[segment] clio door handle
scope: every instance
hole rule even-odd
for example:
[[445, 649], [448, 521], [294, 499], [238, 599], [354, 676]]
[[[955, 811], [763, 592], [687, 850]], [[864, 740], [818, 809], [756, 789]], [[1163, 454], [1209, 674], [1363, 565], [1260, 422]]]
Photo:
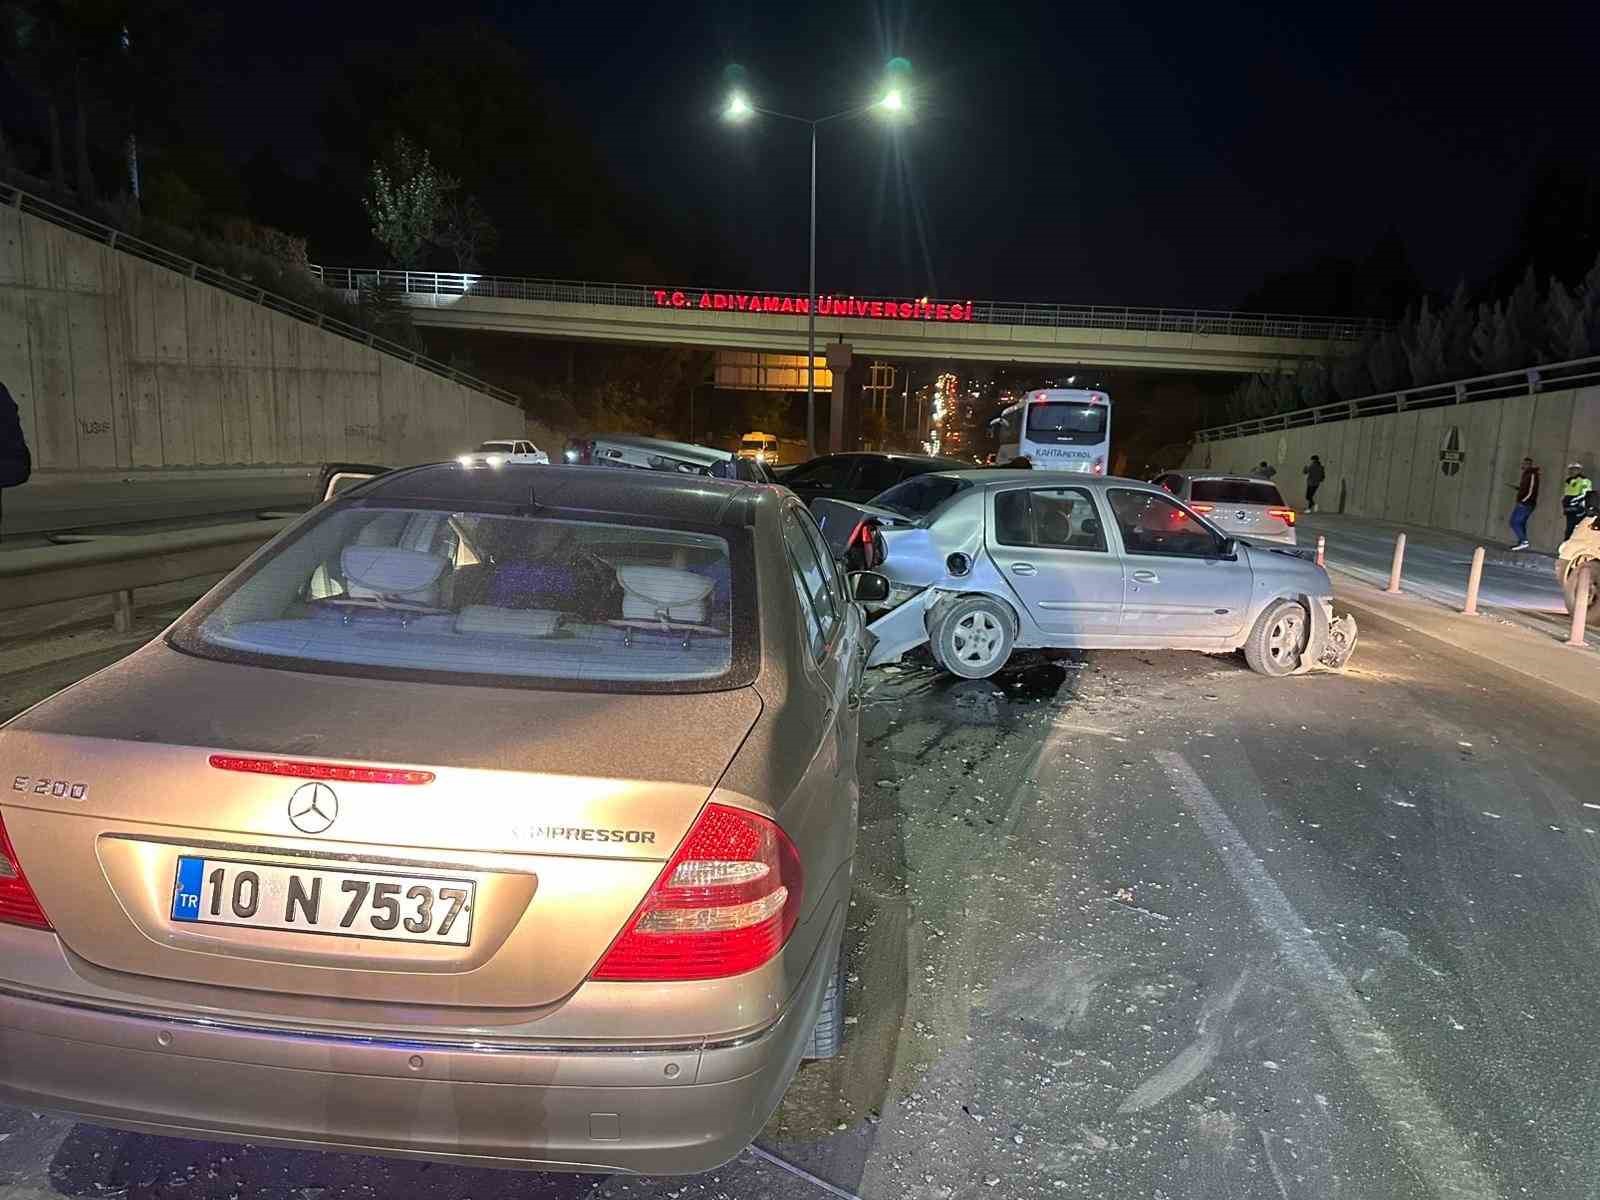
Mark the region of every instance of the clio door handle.
[[1156, 571], [1147, 569], [1133, 571], [1131, 577], [1135, 582], [1154, 584], [1159, 582], [1159, 577]]
[[1033, 564], [1025, 562], [1019, 562], [1013, 564], [1011, 568], [1014, 574], [1021, 575], [1034, 575], [1037, 571]]

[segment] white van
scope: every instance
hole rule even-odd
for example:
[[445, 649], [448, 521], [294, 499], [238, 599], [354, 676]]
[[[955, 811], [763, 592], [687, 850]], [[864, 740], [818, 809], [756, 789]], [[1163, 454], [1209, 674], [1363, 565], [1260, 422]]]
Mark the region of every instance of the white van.
[[1035, 468], [1078, 471], [1095, 475], [1105, 475], [1109, 458], [1111, 403], [1108, 394], [1095, 390], [1049, 388], [1030, 391], [1017, 403], [1007, 407], [990, 425], [997, 431], [999, 444], [995, 465], [1003, 465], [1018, 457], [1027, 457]]
[[780, 450], [779, 439], [773, 434], [761, 432], [750, 432], [743, 436], [737, 453], [740, 458], [753, 459], [763, 462], [770, 466], [779, 463]]

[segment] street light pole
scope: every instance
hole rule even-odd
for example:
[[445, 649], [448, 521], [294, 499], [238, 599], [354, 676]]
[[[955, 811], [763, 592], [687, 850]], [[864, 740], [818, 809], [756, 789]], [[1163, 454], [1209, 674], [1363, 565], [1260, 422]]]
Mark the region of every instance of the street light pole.
[[811, 121], [810, 170], [810, 219], [809, 242], [807, 371], [807, 433], [808, 453], [814, 457], [817, 455], [815, 429], [815, 357], [817, 296], [816, 286], [817, 168], [817, 121]]
[[810, 127], [810, 211], [808, 256], [807, 409], [807, 439], [809, 452], [814, 456], [816, 452], [815, 409], [815, 361], [817, 293], [816, 282], [817, 174], [817, 131], [821, 124], [857, 116], [875, 110], [894, 115], [903, 114], [908, 108], [908, 98], [900, 87], [892, 86], [880, 99], [819, 118], [805, 118], [755, 105], [743, 94], [737, 91], [732, 94], [723, 115], [729, 121], [740, 122], [758, 114], [806, 125]]

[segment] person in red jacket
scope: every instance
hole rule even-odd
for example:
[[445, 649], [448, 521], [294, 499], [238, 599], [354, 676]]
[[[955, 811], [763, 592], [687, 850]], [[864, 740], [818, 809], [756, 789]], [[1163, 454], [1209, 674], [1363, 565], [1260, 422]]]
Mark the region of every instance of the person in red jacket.
[[1514, 537], [1514, 544], [1509, 548], [1514, 551], [1528, 550], [1527, 524], [1537, 506], [1540, 480], [1540, 469], [1530, 457], [1524, 457], [1521, 464], [1521, 474], [1517, 486], [1517, 499], [1509, 520]]

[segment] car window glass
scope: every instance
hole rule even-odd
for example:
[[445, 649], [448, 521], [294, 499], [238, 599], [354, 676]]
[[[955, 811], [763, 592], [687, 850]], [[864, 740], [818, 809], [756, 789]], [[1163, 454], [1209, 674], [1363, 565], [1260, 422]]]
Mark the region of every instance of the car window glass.
[[859, 472], [853, 484], [855, 489], [873, 496], [895, 485], [902, 476], [901, 466], [894, 460], [874, 457], [862, 459]]
[[1021, 489], [997, 492], [995, 496], [995, 532], [997, 542], [1006, 545], [1023, 546], [1032, 545], [1028, 511], [1028, 491]]
[[[811, 598], [808, 582], [802, 570], [801, 561], [794, 552], [793, 545], [786, 545], [785, 557], [789, 566], [808, 646], [814, 656], [818, 655], [825, 641], [821, 622]], [[786, 527], [786, 543], [788, 542]]]
[[1196, 502], [1284, 506], [1283, 497], [1275, 484], [1241, 479], [1198, 479], [1193, 482], [1190, 499]]
[[833, 557], [821, 532], [810, 512], [802, 509], [797, 512], [797, 519], [805, 535], [810, 542], [814, 553], [827, 569], [831, 601], [836, 615], [845, 613], [848, 594], [837, 560]]
[[1107, 493], [1127, 553], [1184, 556], [1214, 556], [1220, 552], [1220, 538], [1186, 509], [1163, 494], [1125, 489], [1110, 489]]
[[790, 484], [803, 484], [810, 487], [829, 488], [842, 486], [851, 469], [851, 460], [840, 457], [825, 457], [797, 467], [785, 480]]
[[791, 559], [799, 573], [803, 600], [813, 616], [807, 621], [813, 655], [820, 657], [840, 615], [833, 599], [832, 573], [824, 558], [820, 557], [801, 524], [801, 518], [797, 510], [791, 508], [786, 511], [783, 523], [784, 539]]
[[944, 475], [925, 474], [919, 471], [891, 489], [873, 498], [875, 506], [914, 519], [925, 517], [958, 493], [973, 487], [969, 481]]
[[1106, 551], [1106, 544], [1100, 522], [1091, 497], [1084, 490], [1076, 488], [1036, 489], [1028, 492], [1035, 542], [1039, 546], [1092, 551]]
[[995, 501], [995, 531], [997, 540], [1002, 544], [1104, 552], [1107, 548], [1098, 514], [1088, 493], [1080, 488], [1055, 488], [1051, 489], [1019, 489], [997, 493]]
[[647, 518], [576, 519], [458, 510], [394, 508], [335, 502], [321, 520], [297, 530], [255, 569], [185, 618], [172, 634], [174, 646], [205, 657], [258, 659], [295, 669], [336, 668], [350, 674], [395, 672], [456, 677], [475, 682], [503, 678], [554, 684], [569, 682], [621, 691], [713, 681], [729, 673], [735, 657], [735, 576], [730, 542], [722, 533], [658, 527]]

